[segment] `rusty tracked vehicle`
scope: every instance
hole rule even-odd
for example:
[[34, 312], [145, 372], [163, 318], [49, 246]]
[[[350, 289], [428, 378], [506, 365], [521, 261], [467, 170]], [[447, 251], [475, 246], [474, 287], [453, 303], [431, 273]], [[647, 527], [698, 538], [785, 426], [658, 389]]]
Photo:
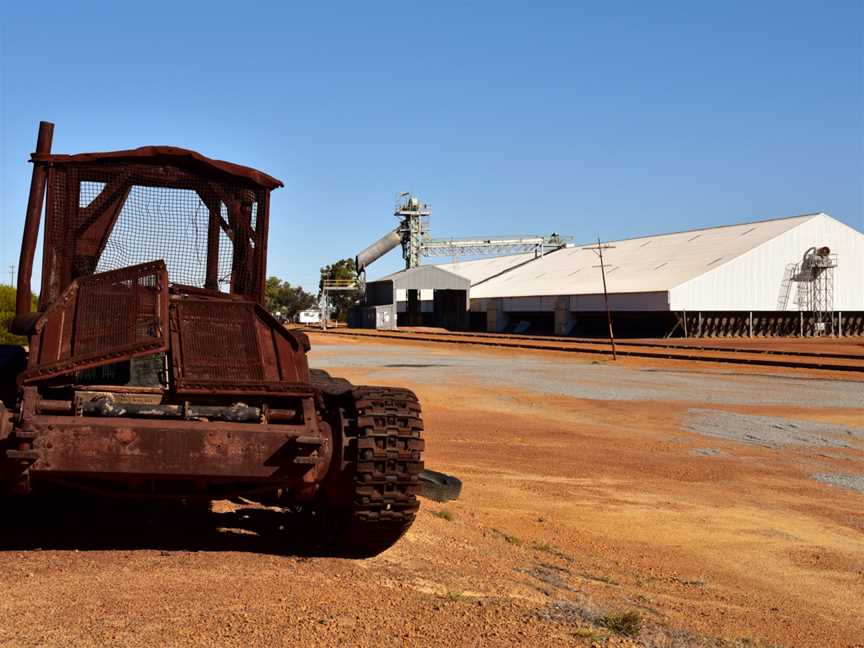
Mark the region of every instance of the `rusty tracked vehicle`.
[[[409, 389], [358, 387], [307, 367], [308, 336], [282, 327], [263, 307], [270, 193], [283, 183], [261, 172], [178, 148], [157, 146], [105, 153], [52, 155], [53, 124], [41, 122], [22, 244], [14, 332], [29, 336], [29, 353], [20, 347], [0, 348], [0, 482], [7, 492], [24, 494], [44, 483], [106, 494], [208, 500], [244, 495], [315, 511], [336, 551], [355, 556], [374, 555], [394, 543], [412, 523], [416, 512], [423, 446], [420, 404]], [[42, 281], [37, 312], [31, 312], [30, 275], [35, 254], [43, 200], [45, 205]]]

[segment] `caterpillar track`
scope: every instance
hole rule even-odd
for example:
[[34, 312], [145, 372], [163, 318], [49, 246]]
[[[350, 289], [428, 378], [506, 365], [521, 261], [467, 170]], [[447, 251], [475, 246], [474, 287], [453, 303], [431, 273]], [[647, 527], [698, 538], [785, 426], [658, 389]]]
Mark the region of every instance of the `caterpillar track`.
[[342, 465], [338, 467], [334, 483], [326, 485], [342, 496], [335, 514], [331, 513], [331, 541], [341, 553], [356, 557], [375, 555], [395, 543], [412, 524], [419, 506], [417, 496], [420, 487], [419, 474], [423, 470], [422, 453], [423, 449], [421, 407], [414, 393], [406, 389], [382, 387], [357, 387], [338, 396], [330, 395], [340, 400], [342, 439], [341, 455]]

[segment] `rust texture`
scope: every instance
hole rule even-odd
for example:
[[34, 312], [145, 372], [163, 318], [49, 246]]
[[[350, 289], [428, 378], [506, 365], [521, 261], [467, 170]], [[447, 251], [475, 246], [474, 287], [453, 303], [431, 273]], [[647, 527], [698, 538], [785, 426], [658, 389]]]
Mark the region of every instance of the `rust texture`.
[[[235, 478], [249, 480], [268, 478], [278, 479], [282, 486], [305, 479], [314, 481], [324, 476], [330, 460], [330, 446], [321, 437], [309, 435], [305, 425], [246, 425], [241, 423], [177, 422], [164, 420], [132, 419], [125, 422], [103, 417], [84, 417], [38, 416], [28, 421], [25, 431], [33, 436], [38, 458], [31, 469], [35, 473], [40, 471], [71, 472], [94, 472], [93, 467], [98, 462], [100, 474], [156, 474], [168, 477], [192, 477]], [[311, 460], [297, 462], [298, 458]]]
[[[133, 162], [144, 159], [148, 164], [182, 164], [198, 170], [202, 175], [219, 177], [230, 180], [243, 179], [254, 185], [270, 190], [285, 186], [281, 181], [258, 170], [229, 162], [209, 158], [191, 150], [167, 146], [147, 146], [129, 150], [87, 153], [71, 155], [65, 154], [51, 154], [49, 138], [47, 149], [37, 146], [37, 150], [30, 158], [35, 162], [45, 162], [57, 165], [68, 164], [72, 165], [108, 162], [112, 163]], [[53, 124], [42, 122], [40, 124], [48, 124], [53, 132]]]
[[[32, 268], [38, 236], [43, 202], [47, 178], [47, 164], [43, 162], [34, 162], [26, 214], [18, 272], [18, 284], [16, 298], [16, 314], [19, 318], [23, 318], [31, 312], [31, 300], [32, 296], [31, 283]], [[50, 155], [53, 138], [54, 123], [40, 122], [35, 156]], [[26, 327], [19, 324], [14, 327], [23, 333]]]
[[[172, 300], [172, 345], [175, 350], [172, 367], [178, 392], [187, 392], [217, 390], [224, 393], [263, 393], [291, 391], [295, 393], [312, 393], [308, 383], [308, 369], [305, 352], [296, 336], [281, 326], [259, 305], [247, 302], [228, 302], [219, 304], [219, 319], [213, 318], [213, 301], [190, 298]], [[222, 341], [228, 339], [233, 341], [229, 347]]]
[[[327, 509], [338, 541], [351, 555], [371, 555], [394, 543], [414, 520], [423, 446], [419, 405], [412, 392], [388, 388], [359, 388], [331, 379], [313, 384], [307, 360], [310, 340], [302, 333], [287, 330], [263, 308], [270, 192], [283, 183], [262, 172], [174, 147], [155, 146], [117, 152], [62, 155], [50, 153], [52, 126], [42, 123], [23, 239], [19, 295], [27, 295], [27, 308], [17, 304], [21, 328], [29, 337], [29, 353], [3, 353], [2, 362], [16, 369], [0, 376], [0, 486], [22, 494], [40, 482], [116, 495], [214, 498], [260, 492], [289, 506], [301, 504]], [[29, 279], [44, 196], [45, 212], [42, 283], [38, 313], [29, 313]]]
[[[151, 158], [100, 158], [86, 162], [51, 163], [48, 184], [40, 307], [48, 307], [75, 278], [103, 271], [118, 269], [157, 259], [164, 259], [172, 283], [244, 296], [250, 300], [262, 303], [266, 269], [268, 189], [252, 182], [246, 175], [231, 176], [207, 166], [170, 166], [162, 156]], [[182, 157], [175, 159], [177, 165], [189, 161]]]
[[146, 353], [163, 351], [167, 349], [168, 292], [166, 267], [163, 262], [158, 261], [120, 270], [93, 275], [73, 281], [36, 323], [31, 345], [30, 369], [21, 376], [25, 384], [84, 369], [112, 363]]

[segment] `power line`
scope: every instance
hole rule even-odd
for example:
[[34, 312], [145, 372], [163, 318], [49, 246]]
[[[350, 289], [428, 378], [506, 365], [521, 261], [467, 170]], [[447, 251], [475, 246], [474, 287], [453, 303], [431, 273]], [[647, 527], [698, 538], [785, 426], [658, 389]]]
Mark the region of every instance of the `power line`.
[[592, 251], [599, 255], [600, 265], [595, 267], [600, 267], [602, 279], [604, 300], [607, 317], [608, 328], [613, 360], [617, 360], [615, 342], [610, 308], [609, 305], [603, 253], [604, 250], [613, 249], [616, 247], [606, 244], [601, 244], [600, 238], [598, 237], [596, 246], [584, 247], [583, 249]]

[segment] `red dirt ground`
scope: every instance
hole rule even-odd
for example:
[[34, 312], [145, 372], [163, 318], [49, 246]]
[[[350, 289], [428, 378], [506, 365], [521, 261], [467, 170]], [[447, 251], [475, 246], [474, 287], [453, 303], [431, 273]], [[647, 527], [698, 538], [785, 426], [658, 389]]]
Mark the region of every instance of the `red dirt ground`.
[[[474, 592], [495, 592], [499, 571], [492, 580], [485, 575], [491, 565], [548, 562], [550, 558], [530, 548], [549, 545], [569, 557], [559, 564], [570, 571], [569, 585], [611, 607], [637, 607], [669, 627], [725, 638], [748, 637], [793, 646], [854, 646], [864, 638], [864, 542], [864, 495], [827, 487], [808, 478], [808, 464], [814, 456], [841, 471], [862, 473], [862, 445], [836, 459], [820, 450], [768, 449], [700, 437], [679, 430], [684, 411], [708, 398], [695, 392], [688, 402], [586, 400], [501, 388], [492, 374], [485, 383], [466, 384], [456, 373], [448, 384], [411, 384], [411, 369], [383, 370], [342, 371], [350, 379], [414, 386], [424, 403], [428, 432], [427, 465], [459, 475], [466, 481], [465, 497], [448, 507], [457, 516], [453, 523], [433, 520], [436, 544], [442, 531], [465, 551], [448, 552], [443, 564], [455, 577], [469, 567]], [[734, 405], [725, 410], [864, 426], [862, 407], [820, 409], [817, 385], [813, 403], [790, 406]], [[626, 359], [627, 367], [684, 367], [717, 375], [718, 384], [725, 380], [716, 365]], [[422, 348], [437, 355], [492, 354], [524, 357], [529, 351], [453, 348], [428, 343]], [[810, 375], [799, 370], [735, 368], [735, 373], [778, 377]], [[521, 539], [521, 545], [489, 542], [490, 527]], [[721, 458], [693, 456], [692, 449], [708, 445], [725, 453]], [[478, 541], [489, 558], [474, 564], [468, 557]], [[591, 362], [563, 354], [551, 354], [555, 362]], [[315, 335], [315, 344], [324, 347], [336, 339]], [[340, 336], [339, 349], [352, 344]]]
[[[228, 503], [217, 506], [226, 520], [217, 535], [202, 541], [194, 530], [161, 522], [135, 534], [114, 531], [111, 517], [97, 527], [49, 525], [48, 530], [23, 534], [0, 528], [1, 646], [131, 645], [496, 646], [864, 646], [864, 494], [811, 480], [813, 472], [864, 474], [864, 440], [851, 436], [843, 447], [763, 447], [699, 435], [682, 427], [691, 407], [864, 427], [864, 382], [850, 374], [814, 380], [810, 402], [762, 405], [711, 400], [735, 387], [777, 392], [800, 387], [808, 372], [627, 358], [612, 369], [631, 385], [648, 390], [659, 381], [674, 381], [680, 397], [614, 400], [568, 396], [538, 381], [518, 390], [501, 375], [509, 364], [529, 360], [574, 378], [610, 370], [610, 363], [583, 355], [354, 339], [313, 334], [311, 363], [360, 383], [409, 386], [421, 397], [426, 425], [426, 465], [462, 478], [463, 497], [444, 505], [424, 500], [416, 524], [396, 546], [376, 558], [361, 561], [294, 556], [257, 534], [254, 512], [230, 518]], [[603, 628], [602, 617], [625, 611], [638, 611], [643, 627], [634, 639]], [[828, 408], [820, 404], [820, 390], [855, 394], [861, 387], [862, 402]], [[688, 375], [717, 385], [710, 395], [688, 387]]]

